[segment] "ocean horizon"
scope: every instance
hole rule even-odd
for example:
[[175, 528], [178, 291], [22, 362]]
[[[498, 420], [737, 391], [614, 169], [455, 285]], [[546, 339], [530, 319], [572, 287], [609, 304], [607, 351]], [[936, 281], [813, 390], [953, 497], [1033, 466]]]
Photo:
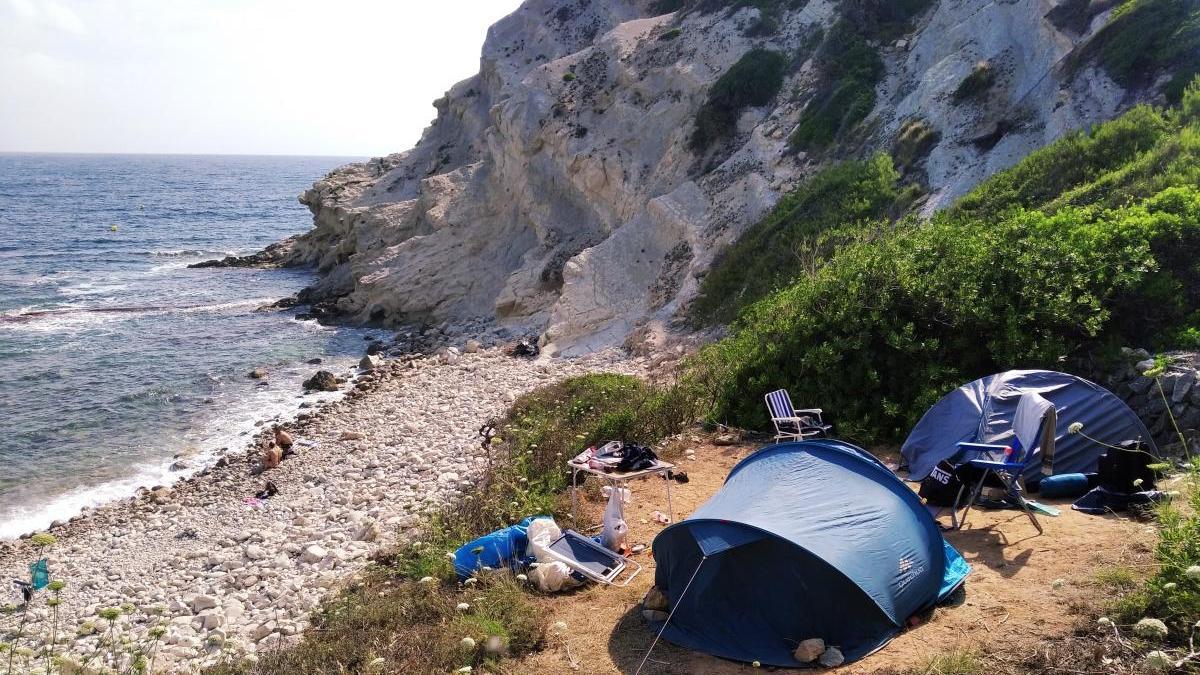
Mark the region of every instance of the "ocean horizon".
[[[296, 196], [326, 172], [357, 158], [265, 155], [170, 155], [0, 152], [0, 373], [0, 404], [6, 441], [0, 445], [0, 538], [12, 538], [152, 485], [166, 484], [199, 470], [225, 451], [239, 451], [259, 423], [293, 416], [304, 396], [299, 383], [317, 367], [347, 370], [360, 358], [368, 331], [296, 321], [296, 311], [263, 308], [314, 281], [313, 270], [188, 269], [192, 262], [252, 252], [311, 227], [311, 217]], [[270, 372], [264, 382], [246, 377], [256, 367]]]

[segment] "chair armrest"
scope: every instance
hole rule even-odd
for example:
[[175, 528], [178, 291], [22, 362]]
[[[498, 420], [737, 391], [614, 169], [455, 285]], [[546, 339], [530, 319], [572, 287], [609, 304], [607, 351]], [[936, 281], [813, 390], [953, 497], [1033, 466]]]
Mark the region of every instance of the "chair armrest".
[[823, 409], [798, 409], [794, 410], [794, 414], [799, 415], [803, 413], [814, 413], [819, 416], [823, 413]]
[[961, 442], [957, 444], [960, 449], [965, 450], [983, 452], [1001, 452], [1010, 450], [1010, 446], [999, 444], [989, 444], [969, 442]]

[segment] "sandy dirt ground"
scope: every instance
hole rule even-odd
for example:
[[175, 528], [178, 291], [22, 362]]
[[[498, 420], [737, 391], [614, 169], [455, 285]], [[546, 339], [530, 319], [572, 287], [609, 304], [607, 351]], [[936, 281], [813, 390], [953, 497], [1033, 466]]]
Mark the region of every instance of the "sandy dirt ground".
[[[1143, 569], [1148, 563], [1156, 534], [1152, 526], [1126, 518], [1089, 516], [1071, 510], [1069, 501], [1043, 500], [1061, 510], [1060, 517], [1040, 517], [1046, 532], [1040, 536], [1022, 512], [973, 510], [964, 529], [946, 535], [972, 566], [963, 597], [955, 605], [938, 607], [926, 622], [901, 634], [875, 654], [837, 670], [846, 673], [871, 673], [921, 668], [936, 654], [955, 649], [1015, 649], [1017, 645], [1066, 635], [1105, 591], [1094, 579], [1098, 569], [1119, 564]], [[653, 478], [632, 484], [632, 503], [625, 509], [632, 542], [647, 544], [647, 550], [634, 558], [646, 568], [625, 588], [587, 586], [568, 594], [547, 597], [544, 601], [548, 622], [564, 621], [569, 627], [564, 636], [551, 637], [547, 648], [514, 665], [513, 672], [540, 674], [571, 672], [595, 674], [636, 672], [654, 637], [639, 611], [639, 602], [654, 580], [654, 562], [649, 546], [663, 526], [652, 521], [653, 510], [668, 510], [664, 480]], [[732, 465], [760, 446], [753, 444], [720, 446], [699, 437], [685, 445], [695, 449], [695, 459], [678, 461], [690, 482], [671, 486], [676, 519], [683, 519], [720, 487]], [[726, 661], [674, 646], [664, 640], [657, 644], [641, 672], [645, 675], [753, 673], [751, 665]], [[597, 525], [604, 505], [598, 490], [593, 487], [584, 499], [583, 525]]]

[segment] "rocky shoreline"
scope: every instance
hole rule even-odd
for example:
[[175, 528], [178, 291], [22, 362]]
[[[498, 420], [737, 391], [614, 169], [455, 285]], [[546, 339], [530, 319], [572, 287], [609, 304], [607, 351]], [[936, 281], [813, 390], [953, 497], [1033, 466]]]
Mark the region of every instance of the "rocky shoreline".
[[[572, 360], [513, 358], [502, 347], [482, 348], [473, 339], [464, 348], [391, 359], [371, 355], [343, 398], [302, 414], [288, 428], [298, 452], [276, 468], [254, 476], [259, 444], [269, 427], [246, 449], [169, 488], [159, 488], [89, 512], [50, 530], [57, 542], [40, 550], [36, 538], [0, 544], [0, 572], [11, 578], [28, 578], [28, 564], [43, 556], [49, 559], [51, 577], [65, 582], [58, 611], [58, 652], [77, 662], [96, 666], [111, 658], [107, 635], [146, 648], [161, 627], [155, 668], [159, 672], [191, 672], [227, 657], [253, 659], [256, 651], [277, 647], [308, 627], [308, 615], [329, 592], [366, 565], [373, 551], [410, 535], [425, 517], [468, 493], [484, 462], [475, 431], [526, 391], [563, 378], [595, 371], [644, 372], [647, 363], [614, 350]], [[26, 615], [13, 611], [0, 616], [5, 634], [24, 622], [20, 646], [38, 650], [51, 631], [50, 590], [37, 593]], [[269, 499], [254, 499], [269, 480], [279, 491]], [[129, 647], [116, 647], [114, 666], [131, 659]]]

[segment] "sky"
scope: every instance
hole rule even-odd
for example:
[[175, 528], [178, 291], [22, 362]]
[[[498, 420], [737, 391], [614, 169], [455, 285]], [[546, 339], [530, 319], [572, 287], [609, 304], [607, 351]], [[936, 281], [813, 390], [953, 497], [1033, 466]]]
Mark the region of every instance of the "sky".
[[436, 114], [431, 104], [456, 82], [476, 73], [487, 27], [516, 8], [520, 0], [340, 0], [0, 0], [0, 152], [199, 153], [376, 156], [409, 148]]

